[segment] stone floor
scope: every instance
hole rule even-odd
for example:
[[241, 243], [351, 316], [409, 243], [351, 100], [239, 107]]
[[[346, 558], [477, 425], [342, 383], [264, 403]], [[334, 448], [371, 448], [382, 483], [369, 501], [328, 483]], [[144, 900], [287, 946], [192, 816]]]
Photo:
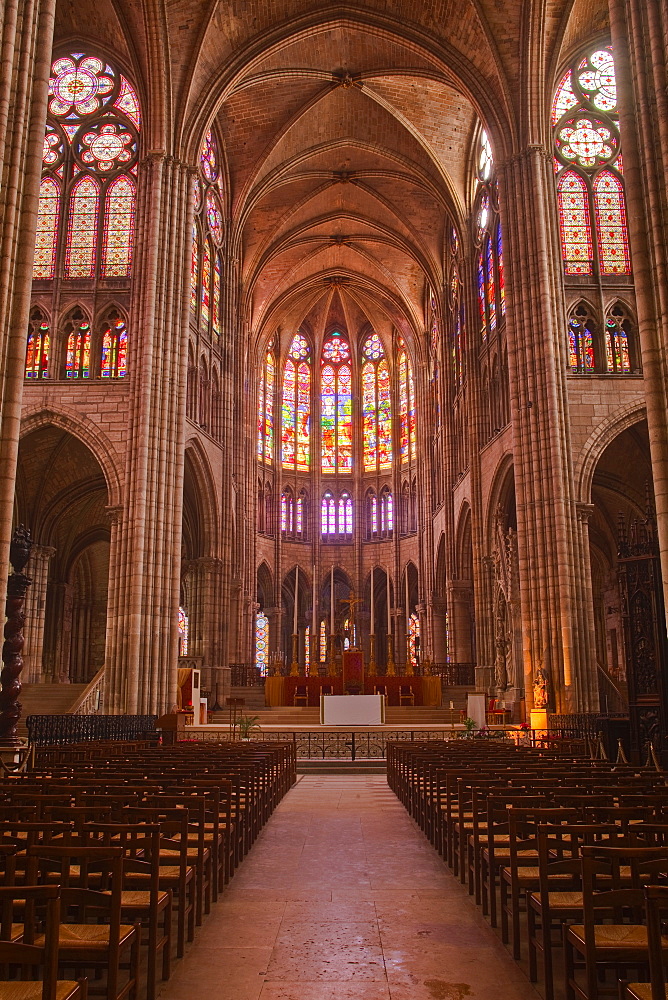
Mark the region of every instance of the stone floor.
[[160, 1000], [465, 1000], [539, 1000], [538, 995], [389, 789], [383, 775], [329, 776], [303, 776], [282, 802], [218, 903], [198, 930], [195, 941], [160, 992]]

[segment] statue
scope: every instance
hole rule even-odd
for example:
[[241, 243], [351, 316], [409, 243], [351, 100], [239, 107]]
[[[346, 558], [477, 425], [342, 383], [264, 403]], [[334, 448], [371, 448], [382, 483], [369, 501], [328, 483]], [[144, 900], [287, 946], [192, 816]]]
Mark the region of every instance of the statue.
[[548, 705], [548, 681], [549, 679], [544, 667], [542, 665], [537, 668], [534, 676], [533, 685], [533, 704], [535, 709], [546, 709]]

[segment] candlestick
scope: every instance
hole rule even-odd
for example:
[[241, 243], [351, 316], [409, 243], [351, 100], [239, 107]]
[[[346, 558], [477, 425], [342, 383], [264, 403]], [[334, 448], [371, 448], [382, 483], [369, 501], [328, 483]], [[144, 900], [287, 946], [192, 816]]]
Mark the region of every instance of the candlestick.
[[331, 568], [330, 587], [330, 635], [334, 635], [334, 569], [333, 564]]
[[311, 646], [310, 669], [310, 673], [314, 675], [318, 674], [319, 650], [319, 646], [317, 630], [317, 595], [316, 572], [316, 565], [313, 563], [312, 604]]
[[373, 636], [375, 635], [375, 627], [374, 604], [374, 568], [372, 565], [371, 572], [371, 589], [370, 612], [370, 635]]
[[387, 632], [389, 637], [392, 633], [391, 608], [390, 581], [389, 569], [388, 570], [386, 579], [387, 583]]

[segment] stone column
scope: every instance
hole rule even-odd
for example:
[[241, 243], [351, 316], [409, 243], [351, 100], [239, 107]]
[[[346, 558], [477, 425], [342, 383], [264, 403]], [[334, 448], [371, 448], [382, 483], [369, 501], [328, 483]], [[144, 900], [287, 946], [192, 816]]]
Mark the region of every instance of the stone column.
[[32, 284], [32, 271], [53, 34], [55, 0], [4, 0], [0, 13], [0, 206], [0, 565], [7, 567], [12, 524], [27, 332]]
[[453, 580], [448, 582], [448, 599], [449, 651], [452, 663], [473, 663], [472, 632], [473, 588], [472, 581]]
[[142, 280], [134, 281], [131, 311], [134, 335], [130, 340], [129, 379], [133, 402], [126, 471], [127, 505], [122, 510], [117, 558], [112, 557], [114, 599], [109, 602], [106, 661], [110, 668], [108, 704], [112, 712], [163, 714], [176, 701], [177, 627], [180, 576], [186, 389], [187, 379], [189, 251], [193, 209], [191, 170], [171, 157], [154, 152], [140, 164], [136, 269]]
[[609, 0], [610, 23], [614, 54], [624, 161], [624, 173], [630, 246], [634, 281], [652, 466], [654, 492], [666, 614], [668, 610], [668, 342], [665, 331], [668, 327], [668, 248], [665, 237], [665, 208], [668, 195], [668, 47], [666, 43], [668, 16], [665, 2], [656, 3], [645, 0]]
[[431, 651], [431, 656], [432, 662], [441, 664], [445, 663], [448, 653], [446, 629], [446, 621], [447, 603], [443, 598], [432, 597], [430, 604], [430, 608], [433, 643], [433, 647]]
[[531, 707], [533, 678], [541, 667], [549, 677], [550, 704], [560, 713], [592, 710], [588, 672], [592, 669], [586, 640], [592, 609], [586, 600], [579, 574], [582, 567], [582, 537], [578, 521], [573, 476], [566, 384], [566, 323], [551, 153], [541, 145], [532, 145], [500, 166], [500, 199], [507, 265], [507, 293], [508, 339], [515, 478], [517, 502], [519, 567], [523, 630], [523, 649], [527, 706]]
[[24, 630], [25, 636], [23, 679], [25, 683], [37, 683], [43, 680], [43, 656], [46, 598], [49, 570], [49, 563], [56, 551], [54, 547], [33, 544], [30, 559], [27, 566], [27, 573], [33, 582], [27, 593], [25, 608], [26, 621]]

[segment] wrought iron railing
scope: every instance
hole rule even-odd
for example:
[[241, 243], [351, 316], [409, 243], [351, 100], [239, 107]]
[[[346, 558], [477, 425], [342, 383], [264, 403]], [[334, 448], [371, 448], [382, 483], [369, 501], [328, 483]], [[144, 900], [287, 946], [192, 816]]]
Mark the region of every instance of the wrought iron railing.
[[26, 720], [29, 743], [39, 745], [52, 745], [56, 746], [89, 741], [107, 741], [158, 740], [155, 724], [157, 715], [69, 715], [29, 715]]
[[234, 687], [258, 687], [264, 685], [264, 678], [261, 674], [260, 668], [256, 664], [240, 663], [230, 663], [231, 677], [231, 685]]
[[475, 679], [475, 663], [432, 663], [430, 672], [434, 675], [440, 675], [443, 686], [461, 686], [474, 687], [476, 682]]

